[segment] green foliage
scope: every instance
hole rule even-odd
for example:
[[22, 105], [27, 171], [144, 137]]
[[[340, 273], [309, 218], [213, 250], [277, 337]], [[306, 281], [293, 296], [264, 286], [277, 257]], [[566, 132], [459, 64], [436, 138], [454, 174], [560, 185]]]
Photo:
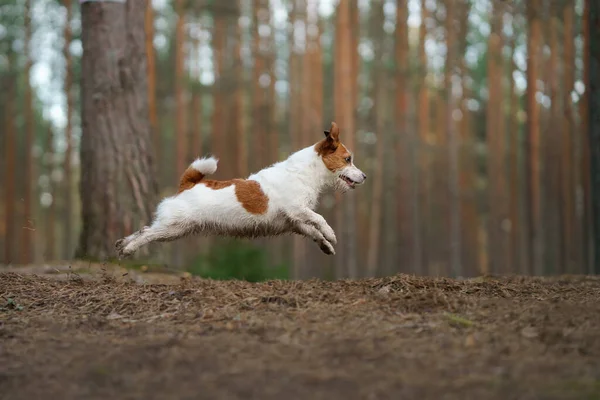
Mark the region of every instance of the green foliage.
[[262, 249], [250, 243], [238, 241], [228, 241], [224, 243], [211, 248], [209, 252], [198, 257], [187, 270], [190, 274], [217, 280], [229, 280], [234, 279], [245, 280], [251, 282], [256, 282], [273, 279], [288, 279], [288, 270], [287, 266], [283, 265], [274, 266], [270, 265], [266, 252]]
[[21, 311], [23, 310], [23, 306], [17, 303], [14, 299], [10, 298], [7, 298], [4, 306], [0, 306], [0, 311], [4, 311], [13, 310]]

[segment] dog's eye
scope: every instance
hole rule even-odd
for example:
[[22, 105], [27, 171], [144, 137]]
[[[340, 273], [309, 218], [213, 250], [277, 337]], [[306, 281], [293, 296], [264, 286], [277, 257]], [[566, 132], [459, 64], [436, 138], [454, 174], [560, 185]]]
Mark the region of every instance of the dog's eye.
[[350, 157], [346, 157], [345, 160], [347, 163], [351, 163], [352, 158]]

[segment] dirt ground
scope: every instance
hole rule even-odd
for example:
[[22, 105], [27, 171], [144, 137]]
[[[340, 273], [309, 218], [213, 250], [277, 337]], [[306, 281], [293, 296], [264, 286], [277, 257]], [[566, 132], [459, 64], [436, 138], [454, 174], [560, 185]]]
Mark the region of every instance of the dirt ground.
[[250, 283], [235, 281], [220, 282], [177, 276], [148, 279], [116, 270], [90, 275], [46, 269], [46, 273], [33, 275], [31, 269], [0, 273], [0, 399], [12, 399], [445, 399], [600, 399], [600, 277], [524, 278], [483, 278], [462, 281], [401, 275], [380, 279], [328, 282], [319, 281]]

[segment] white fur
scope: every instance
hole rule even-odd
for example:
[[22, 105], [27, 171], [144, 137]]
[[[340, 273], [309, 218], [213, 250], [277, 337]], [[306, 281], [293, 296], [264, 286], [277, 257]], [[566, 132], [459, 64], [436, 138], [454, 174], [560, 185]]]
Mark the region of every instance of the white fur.
[[[357, 183], [362, 183], [366, 177], [361, 171], [352, 164], [337, 172], [330, 172], [312, 145], [294, 153], [286, 159], [250, 175], [247, 179], [257, 181], [268, 200], [267, 211], [263, 214], [253, 214], [246, 211], [235, 195], [235, 185], [216, 190], [207, 187], [200, 182], [193, 187], [174, 196], [166, 198], [158, 205], [152, 225], [118, 241], [116, 246], [119, 256], [127, 256], [133, 254], [140, 247], [154, 241], [170, 241], [194, 233], [206, 235], [211, 234], [244, 237], [272, 236], [287, 233], [296, 233], [313, 239], [326, 254], [336, 254], [333, 247], [337, 242], [334, 232], [322, 216], [314, 212], [321, 192], [328, 187], [335, 186], [346, 190], [348, 186], [338, 175], [343, 174], [349, 177]], [[218, 161], [212, 157], [195, 160], [190, 166], [205, 174], [215, 173]]]
[[211, 175], [215, 173], [217, 169], [218, 160], [214, 157], [207, 157], [205, 158], [198, 158], [193, 162], [191, 163], [190, 167], [206, 175]]

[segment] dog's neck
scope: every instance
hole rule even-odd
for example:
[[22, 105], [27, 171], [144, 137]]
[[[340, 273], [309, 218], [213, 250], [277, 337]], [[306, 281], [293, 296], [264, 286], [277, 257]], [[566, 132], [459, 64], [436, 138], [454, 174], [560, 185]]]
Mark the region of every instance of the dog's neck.
[[300, 150], [292, 154], [284, 161], [287, 170], [293, 172], [303, 184], [307, 185], [316, 192], [320, 193], [325, 189], [333, 185], [336, 178], [334, 174], [327, 169], [322, 159], [315, 150], [315, 145], [311, 145]]

